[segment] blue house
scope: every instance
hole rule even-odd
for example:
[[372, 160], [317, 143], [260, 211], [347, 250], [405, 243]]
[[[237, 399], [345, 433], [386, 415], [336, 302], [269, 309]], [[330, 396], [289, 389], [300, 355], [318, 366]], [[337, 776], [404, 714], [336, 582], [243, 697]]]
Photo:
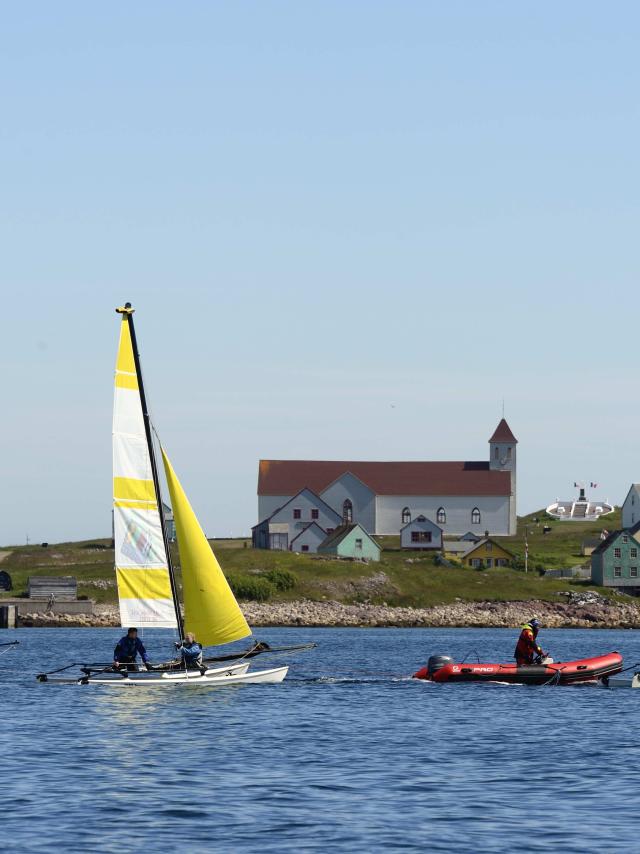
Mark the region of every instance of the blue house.
[[302, 545], [308, 545], [311, 552], [317, 530], [308, 531], [305, 539], [298, 538], [313, 523], [323, 531], [323, 538], [341, 524], [342, 520], [339, 514], [310, 489], [304, 488], [269, 516], [252, 528], [252, 544], [254, 548], [278, 550], [289, 550], [294, 541], [298, 542], [298, 550], [302, 551]]
[[423, 515], [419, 515], [413, 520], [407, 523], [400, 531], [401, 548], [409, 549], [434, 550], [440, 550], [442, 547], [442, 529], [437, 525]]

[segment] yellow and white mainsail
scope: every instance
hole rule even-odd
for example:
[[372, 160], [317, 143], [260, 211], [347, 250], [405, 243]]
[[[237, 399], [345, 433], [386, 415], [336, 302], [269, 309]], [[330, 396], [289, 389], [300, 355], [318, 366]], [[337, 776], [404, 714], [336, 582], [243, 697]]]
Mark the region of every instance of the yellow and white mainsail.
[[164, 466], [176, 527], [176, 532], [181, 565], [186, 630], [194, 633], [198, 641], [205, 646], [223, 644], [249, 636], [251, 631], [195, 515], [165, 452], [161, 449]]
[[113, 498], [115, 563], [122, 625], [141, 627], [176, 627], [176, 617], [160, 517], [144, 423], [138, 375], [136, 371], [128, 314], [132, 311], [128, 306], [118, 310], [122, 315], [120, 338], [115, 375], [113, 427]]

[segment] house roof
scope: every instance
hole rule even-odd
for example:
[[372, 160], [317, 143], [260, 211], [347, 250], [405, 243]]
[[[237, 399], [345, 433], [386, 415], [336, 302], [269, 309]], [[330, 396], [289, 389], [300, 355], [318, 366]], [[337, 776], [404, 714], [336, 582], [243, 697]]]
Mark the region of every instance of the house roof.
[[450, 540], [445, 540], [443, 544], [443, 552], [458, 553], [462, 554], [469, 549], [469, 541], [457, 540], [454, 541]]
[[599, 544], [594, 550], [592, 554], [600, 554], [606, 550], [623, 532], [622, 530], [614, 530], [603, 540]]
[[318, 549], [324, 549], [336, 546], [345, 539], [345, 537], [355, 529], [359, 529], [362, 533], [365, 536], [380, 548], [379, 544], [374, 540], [362, 526], [357, 523], [351, 523], [346, 525], [342, 525], [338, 527], [323, 540], [318, 547]]
[[489, 440], [489, 442], [511, 442], [517, 445], [517, 440], [513, 434], [506, 420], [502, 418], [493, 434]]
[[377, 495], [490, 496], [506, 496], [511, 494], [511, 472], [490, 470], [488, 462], [480, 461], [404, 462], [338, 461], [280, 460], [261, 460], [259, 466], [258, 495], [291, 495], [306, 487], [319, 494], [347, 471], [357, 477]]
[[401, 532], [417, 523], [423, 524], [421, 523], [427, 522], [442, 533], [442, 529], [435, 523], [430, 519], [422, 515], [418, 515], [417, 517], [404, 525], [400, 530]]
[[265, 522], [269, 521], [277, 514], [293, 502], [304, 492], [310, 493], [317, 504], [322, 506], [328, 514], [333, 516], [340, 520], [340, 515], [322, 499], [311, 489], [305, 486], [297, 491], [293, 496], [275, 510], [267, 517], [263, 519], [256, 525], [252, 527], [252, 530]]
[[305, 526], [302, 531], [294, 537], [291, 541], [290, 546], [292, 546], [295, 541], [304, 534], [311, 528], [315, 525], [321, 533], [326, 536], [326, 532], [316, 521], [312, 521], [312, 522]]
[[513, 553], [506, 548], [502, 545], [492, 538], [483, 538], [478, 542], [472, 543], [470, 547], [463, 555], [463, 557], [467, 557], [487, 543], [491, 543], [495, 545], [509, 556], [513, 557]]

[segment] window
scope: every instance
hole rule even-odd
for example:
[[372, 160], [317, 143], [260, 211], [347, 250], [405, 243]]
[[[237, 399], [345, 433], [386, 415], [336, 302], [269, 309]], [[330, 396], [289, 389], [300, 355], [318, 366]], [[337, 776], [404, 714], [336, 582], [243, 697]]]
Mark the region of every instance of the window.
[[501, 558], [497, 558], [499, 559], [496, 559], [495, 564], [497, 567], [504, 567], [508, 564], [507, 563], [506, 559]]
[[402, 523], [403, 525], [408, 523], [411, 522], [411, 512], [409, 508], [405, 507], [402, 511], [402, 517], [401, 515]]
[[512, 449], [513, 448], [509, 447], [507, 449], [507, 460], [511, 460], [512, 456]]
[[485, 551], [487, 552], [491, 552], [492, 550], [492, 545], [494, 545], [490, 542], [489, 542], [485, 544]]
[[630, 557], [632, 558], [636, 558], [637, 556], [637, 548], [633, 547], [630, 550]]
[[471, 564], [473, 568], [478, 568], [482, 565], [480, 564], [482, 563], [480, 559], [471, 559]]
[[429, 531], [411, 531], [411, 541], [414, 543], [421, 543], [425, 542], [430, 543], [432, 540], [432, 533]]
[[446, 524], [446, 513], [444, 508], [440, 507], [437, 512], [437, 520], [438, 524]]
[[355, 540], [355, 546], [356, 550], [362, 550], [363, 545], [363, 541], [360, 537]]
[[614, 577], [621, 577], [622, 575], [622, 570], [620, 566], [616, 566], [615, 568], [614, 566]]
[[494, 449], [494, 459], [497, 460], [499, 459], [499, 450], [497, 446]]
[[623, 535], [622, 542], [624, 543], [628, 543], [628, 537], [627, 535]]
[[326, 533], [329, 534], [333, 533], [335, 529], [330, 527], [326, 529]]
[[316, 520], [319, 518], [319, 510], [317, 509], [312, 509], [311, 512], [311, 519]]
[[472, 524], [480, 524], [481, 522], [481, 515], [479, 509], [480, 508], [475, 507], [472, 511], [471, 516], [471, 520]]
[[638, 576], [638, 570], [637, 566], [632, 566], [634, 567], [630, 567], [630, 577], [635, 578], [639, 577]]
[[353, 520], [353, 506], [351, 500], [347, 499], [343, 503], [343, 514], [342, 512], [343, 520], [343, 524], [350, 524]]
[[296, 519], [301, 519], [301, 509], [297, 508], [293, 508], [293, 518]]
[[487, 558], [486, 563], [487, 568], [491, 568], [492, 566], [492, 560], [491, 558]]
[[301, 551], [304, 552], [308, 552], [309, 550], [309, 545], [305, 544], [304, 543], [301, 547]]
[[617, 558], [621, 558], [621, 549], [619, 548], [614, 548], [614, 557]]

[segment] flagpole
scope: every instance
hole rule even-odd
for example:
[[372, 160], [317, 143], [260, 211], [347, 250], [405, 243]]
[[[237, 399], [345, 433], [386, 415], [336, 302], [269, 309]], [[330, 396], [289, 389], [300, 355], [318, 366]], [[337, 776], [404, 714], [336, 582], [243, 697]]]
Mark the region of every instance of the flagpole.
[[528, 531], [526, 525], [525, 528], [525, 532], [524, 530], [525, 538], [525, 573], [529, 572], [528, 571]]

